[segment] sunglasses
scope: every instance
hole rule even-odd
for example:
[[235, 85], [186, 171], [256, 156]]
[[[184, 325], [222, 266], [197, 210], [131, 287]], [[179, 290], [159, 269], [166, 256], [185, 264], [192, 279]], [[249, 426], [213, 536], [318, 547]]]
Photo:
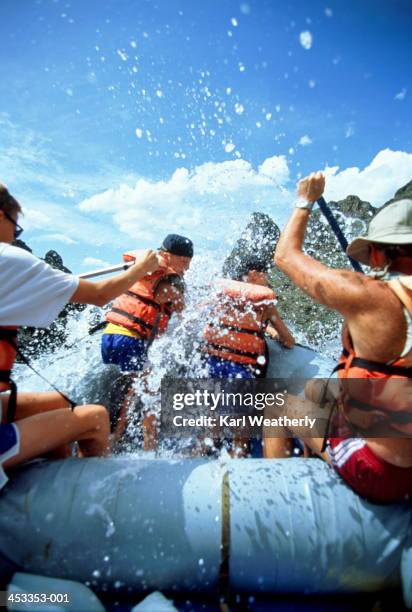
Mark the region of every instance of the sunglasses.
[[3, 211], [5, 216], [15, 227], [14, 234], [14, 238], [17, 239], [23, 232], [24, 231], [22, 227], [5, 211]]

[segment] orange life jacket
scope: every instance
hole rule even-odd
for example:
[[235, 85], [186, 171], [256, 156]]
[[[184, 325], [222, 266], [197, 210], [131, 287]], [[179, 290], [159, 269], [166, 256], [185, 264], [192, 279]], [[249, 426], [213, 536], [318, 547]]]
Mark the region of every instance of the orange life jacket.
[[210, 321], [204, 330], [204, 337], [205, 341], [203, 350], [211, 355], [243, 364], [258, 365], [258, 358], [265, 355], [266, 344], [264, 337], [264, 329], [266, 322], [262, 319], [268, 301], [273, 302], [276, 297], [272, 289], [268, 287], [237, 281], [222, 279], [218, 283], [219, 304], [215, 310], [216, 322]]
[[8, 407], [8, 413], [7, 418], [8, 422], [12, 422], [14, 420], [16, 404], [16, 393], [17, 391], [15, 383], [11, 380], [11, 373], [16, 359], [17, 351], [17, 337], [18, 327], [5, 327], [0, 327], [0, 392], [7, 391], [11, 391]]
[[106, 316], [107, 321], [135, 331], [144, 339], [150, 339], [152, 336], [163, 333], [166, 329], [173, 310], [166, 304], [160, 304], [156, 298], [156, 289], [160, 282], [167, 279], [171, 275], [176, 276], [176, 273], [170, 268], [162, 268], [146, 276], [137, 282], [127, 291], [120, 296], [115, 300], [111, 309]]
[[[368, 429], [379, 421], [385, 421], [395, 431], [410, 435], [412, 431], [412, 412], [407, 409], [412, 407], [410, 399], [412, 392], [412, 351], [388, 364], [360, 358], [356, 356], [348, 329], [345, 325], [342, 338], [343, 350], [337, 369], [340, 381], [340, 395], [338, 401], [338, 407], [345, 420], [359, 430]], [[412, 315], [412, 289], [408, 289], [400, 280], [386, 281], [390, 288], [397, 296], [408, 312]]]

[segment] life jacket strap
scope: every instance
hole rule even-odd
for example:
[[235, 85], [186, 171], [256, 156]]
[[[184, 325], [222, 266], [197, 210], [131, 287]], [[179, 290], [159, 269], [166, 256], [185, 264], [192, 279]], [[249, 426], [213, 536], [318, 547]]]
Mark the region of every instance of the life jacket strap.
[[398, 424], [404, 425], [412, 423], [412, 414], [402, 411], [397, 412], [392, 410], [379, 407], [373, 405], [351, 397], [346, 400], [346, 404], [350, 407], [356, 408], [365, 412], [371, 412], [375, 411], [380, 412], [387, 414], [390, 420]]
[[[17, 342], [17, 330], [11, 330], [0, 328], [0, 339], [9, 343], [16, 352], [16, 353], [20, 358], [22, 362], [44, 381], [66, 401], [68, 402], [72, 410], [77, 406], [77, 403], [70, 399], [67, 395], [62, 392], [53, 384], [49, 381], [39, 372], [33, 367], [28, 359], [19, 348]], [[17, 387], [10, 377], [11, 372], [7, 370], [3, 370], [0, 374], [8, 377], [8, 380], [0, 382], [7, 382], [10, 390], [7, 419], [9, 423], [13, 422], [15, 418], [17, 399]]]
[[[168, 303], [164, 304], [160, 304], [151, 299], [136, 293], [129, 290], [125, 293], [133, 298], [138, 300], [154, 308], [160, 313], [165, 314], [170, 317], [173, 313], [172, 308], [168, 306]], [[161, 280], [165, 279], [163, 276]]]
[[110, 311], [123, 316], [128, 319], [132, 322], [139, 325], [150, 332], [153, 328], [153, 325], [150, 324], [145, 321], [139, 317], [137, 317], [126, 311], [115, 307], [113, 307]]
[[0, 383], [9, 383], [11, 375], [11, 370], [0, 370]]
[[256, 353], [239, 350], [231, 348], [208, 342], [204, 343], [205, 348], [209, 347], [215, 350], [226, 352], [236, 355], [241, 356], [248, 357], [253, 359], [257, 359], [262, 354], [260, 353]]
[[[374, 371], [389, 375], [390, 376], [400, 376], [408, 378], [412, 378], [412, 368], [407, 368], [399, 366], [377, 362], [370, 360], [354, 357], [351, 363], [351, 367], [356, 367], [370, 371]], [[340, 363], [334, 368], [333, 373], [345, 369], [345, 363]], [[350, 353], [345, 348], [342, 353], [343, 357], [349, 357]]]
[[7, 382], [10, 391], [8, 403], [7, 414], [7, 423], [12, 423], [15, 419], [16, 408], [17, 402], [17, 387], [13, 380], [9, 378]]
[[162, 314], [158, 313], [153, 324], [152, 329], [146, 343], [146, 354], [154, 341], [157, 334], [160, 321]]
[[67, 401], [73, 411], [78, 404], [67, 396], [67, 395], [60, 390], [52, 383], [46, 378], [36, 369], [32, 365], [26, 356], [22, 353], [20, 349], [16, 346], [16, 350], [22, 362], [53, 389], [55, 391], [66, 401]]
[[0, 340], [8, 341], [12, 340], [16, 340], [17, 336], [17, 330], [15, 329], [9, 329], [1, 328], [0, 326]]
[[93, 326], [88, 330], [88, 334], [91, 335], [92, 335], [103, 329], [107, 326], [107, 321], [103, 320], [105, 321], [101, 321]]
[[[5, 370], [0, 370], [0, 382], [7, 384], [9, 392], [10, 390], [7, 413], [7, 422], [10, 423], [14, 422], [17, 400], [17, 386], [11, 378], [11, 370], [3, 369]], [[17, 336], [17, 329], [10, 329], [0, 328], [0, 340], [6, 342], [11, 345], [13, 349], [17, 350], [16, 344]]]
[[238, 327], [239, 326], [230, 325], [222, 323], [214, 323], [212, 322], [208, 324], [213, 327], [217, 327], [240, 333], [246, 333], [257, 337], [264, 338], [264, 334], [262, 331], [252, 330], [248, 328]]
[[129, 290], [125, 292], [128, 296], [133, 298], [146, 304], [154, 308], [158, 311], [160, 311], [162, 306], [153, 300], [130, 290]]
[[10, 391], [8, 404], [7, 417], [7, 422], [11, 424], [14, 420], [16, 410], [17, 396], [17, 388], [15, 383], [11, 378], [11, 370], [0, 370], [0, 383], [5, 383], [8, 387], [5, 391]]

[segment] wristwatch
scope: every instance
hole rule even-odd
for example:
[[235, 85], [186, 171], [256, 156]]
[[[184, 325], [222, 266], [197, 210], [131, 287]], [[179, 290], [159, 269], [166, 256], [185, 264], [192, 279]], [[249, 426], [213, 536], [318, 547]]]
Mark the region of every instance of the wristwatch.
[[312, 211], [315, 201], [309, 201], [303, 198], [299, 198], [295, 203], [295, 208], [306, 209], [310, 211]]

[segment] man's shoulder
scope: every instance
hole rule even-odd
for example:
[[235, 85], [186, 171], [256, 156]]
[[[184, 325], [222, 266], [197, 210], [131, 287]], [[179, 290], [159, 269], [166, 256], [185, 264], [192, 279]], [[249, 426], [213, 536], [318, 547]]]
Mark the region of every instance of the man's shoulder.
[[60, 276], [71, 277], [72, 275], [54, 269], [40, 258], [24, 249], [5, 243], [0, 243], [0, 265], [3, 273], [8, 272], [12, 274], [26, 274], [33, 275], [46, 274], [49, 276]]
[[31, 253], [19, 247], [14, 246], [10, 244], [0, 242], [0, 256], [7, 261], [8, 259], [11, 263], [13, 261], [17, 263], [19, 262], [32, 263], [36, 263], [41, 261], [40, 259]]
[[338, 290], [348, 290], [348, 295], [353, 295], [354, 299], [359, 299], [359, 296], [363, 294], [368, 295], [375, 292], [385, 291], [386, 287], [386, 283], [382, 280], [371, 275], [347, 269], [334, 269], [330, 268], [331, 274], [329, 276], [329, 280], [334, 279]]
[[374, 317], [388, 317], [394, 320], [393, 317], [397, 318], [401, 314], [399, 300], [386, 279], [378, 278], [365, 274], [353, 273], [359, 275], [352, 286], [352, 293], [348, 285], [348, 295], [352, 297], [352, 301], [346, 311], [343, 315], [349, 319], [353, 317], [357, 319], [360, 317], [363, 320], [370, 315]]

